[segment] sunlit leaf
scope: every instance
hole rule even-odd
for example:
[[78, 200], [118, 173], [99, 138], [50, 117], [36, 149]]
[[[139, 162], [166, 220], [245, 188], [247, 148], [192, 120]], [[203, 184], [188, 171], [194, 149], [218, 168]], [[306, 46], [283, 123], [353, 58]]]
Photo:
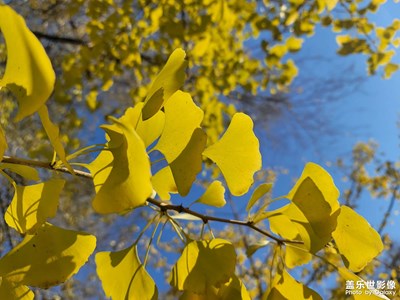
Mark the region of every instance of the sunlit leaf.
[[200, 127], [203, 117], [203, 112], [199, 107], [195, 105], [190, 95], [181, 91], [177, 91], [172, 95], [164, 106], [165, 114], [165, 126], [159, 141], [155, 147], [155, 149], [163, 153], [169, 163], [175, 160], [183, 151], [189, 142], [195, 129]]
[[267, 193], [271, 190], [272, 186], [272, 184], [268, 184], [266, 183], [258, 186], [257, 187], [254, 191], [250, 199], [247, 204], [246, 209], [246, 211], [248, 211], [253, 207], [255, 203]]
[[221, 287], [218, 292], [218, 299], [223, 300], [251, 300], [251, 298], [245, 286], [241, 280], [235, 275], [233, 275], [229, 282], [221, 286]]
[[325, 201], [328, 202], [331, 208], [332, 212], [334, 212], [340, 208], [340, 205], [338, 200], [339, 196], [339, 191], [335, 185], [333, 180], [330, 174], [324, 169], [320, 166], [314, 163], [309, 162], [305, 166], [300, 178], [299, 178], [294, 186], [288, 194], [287, 198], [292, 200], [299, 187], [302, 183], [307, 177], [311, 178], [313, 182], [322, 194]]
[[353, 300], [380, 300], [384, 299], [386, 300], [390, 300], [388, 297], [383, 294], [380, 290], [373, 288], [369, 288], [364, 280], [344, 267], [339, 267], [341, 268], [337, 268], [338, 272], [342, 278], [346, 280], [353, 281], [353, 282], [356, 288], [357, 282], [361, 283], [360, 288], [355, 291], [359, 291], [360, 292], [356, 293], [350, 297], [349, 298]]
[[324, 0], [324, 1], [326, 4], [327, 8], [329, 11], [333, 10], [336, 6], [338, 2], [338, 0]]
[[207, 137], [201, 128], [197, 128], [193, 133], [191, 138], [187, 146], [182, 152], [170, 165], [171, 170], [178, 190], [180, 195], [185, 196], [188, 194], [194, 181], [195, 181], [197, 175], [202, 169], [202, 153], [206, 145]]
[[178, 213], [170, 216], [174, 219], [190, 221], [202, 221], [202, 219], [198, 217], [191, 214], [185, 213]]
[[18, 164], [4, 163], [0, 163], [0, 169], [7, 169], [23, 177], [28, 180], [33, 180], [37, 181], [40, 179], [39, 176], [38, 171], [34, 168], [24, 165]]
[[272, 287], [269, 293], [267, 298], [268, 300], [295, 299], [302, 300], [300, 299], [315, 300], [322, 300], [321, 296], [313, 290], [309, 288], [303, 284], [294, 279], [286, 270], [283, 270], [277, 274], [273, 280]]
[[[285, 264], [288, 268], [292, 268], [303, 265], [311, 261], [312, 257], [313, 257], [311, 253], [306, 249], [304, 245], [300, 244], [293, 244], [287, 243], [285, 247]], [[298, 238], [296, 238], [296, 240], [301, 240]]]
[[294, 37], [295, 36], [290, 36], [286, 41], [286, 43], [287, 47], [290, 52], [296, 52], [300, 50], [302, 46], [303, 42], [303, 39]]
[[86, 233], [67, 230], [52, 225], [47, 223], [41, 226], [34, 235], [29, 234], [25, 236], [24, 240], [4, 256], [0, 260], [0, 276], [15, 283], [44, 288], [59, 284], [64, 282], [78, 271], [86, 262], [94, 250], [96, 245], [96, 238]]
[[267, 240], [266, 240], [250, 245], [246, 250], [246, 255], [249, 257], [253, 255], [256, 251], [267, 246], [269, 243], [269, 241]]
[[159, 110], [172, 94], [176, 92], [183, 84], [185, 79], [185, 70], [187, 66], [187, 62], [185, 59], [186, 54], [183, 49], [178, 48], [172, 53], [163, 69], [162, 69], [153, 82], [148, 92], [143, 109], [143, 119], [145, 120], [151, 117]]
[[158, 299], [158, 290], [153, 280], [144, 268], [139, 259], [136, 246], [134, 244], [128, 248], [117, 252], [100, 252], [96, 254], [95, 258], [97, 273], [101, 281], [105, 293], [107, 297], [110, 297], [114, 300], [137, 299], [150, 300], [154, 300]]
[[16, 13], [11, 7], [4, 5], [0, 5], [0, 29], [4, 37], [7, 49], [7, 62], [5, 72], [3, 77], [0, 81], [0, 87], [6, 87], [18, 98], [19, 108], [16, 120], [18, 121], [30, 115], [39, 110], [49, 98], [53, 90], [55, 81], [55, 74], [50, 61], [42, 45], [32, 32], [27, 27], [23, 18]]
[[220, 169], [232, 194], [236, 196], [240, 196], [247, 192], [254, 181], [253, 174], [261, 168], [261, 155], [259, 149], [259, 142], [253, 131], [253, 123], [250, 117], [242, 113], [236, 113], [233, 117], [229, 127], [219, 141], [207, 148], [203, 153], [207, 157], [214, 161]]
[[196, 202], [216, 207], [223, 207], [226, 203], [226, 201], [224, 197], [225, 191], [225, 189], [220, 181], [213, 181], [208, 187], [204, 193]]
[[151, 181], [154, 189], [160, 198], [160, 199], [165, 201], [170, 200], [170, 193], [178, 193], [178, 189], [177, 189], [171, 169], [168, 165], [162, 169], [158, 171], [155, 175], [152, 176]]
[[347, 268], [354, 272], [359, 272], [374, 258], [383, 250], [383, 244], [379, 235], [370, 225], [365, 219], [350, 208], [346, 206], [342, 206], [338, 220], [337, 228], [333, 233], [333, 237], [344, 262]]
[[151, 196], [153, 189], [150, 180], [151, 176], [149, 159], [143, 142], [134, 129], [132, 124], [128, 124], [129, 118], [121, 117], [121, 120], [115, 120], [116, 124], [110, 125], [103, 125], [102, 127], [107, 133], [110, 139], [108, 143], [109, 150], [103, 150], [94, 161], [87, 166], [92, 175], [96, 191], [96, 195], [93, 201], [93, 207], [99, 213], [121, 213], [128, 210], [145, 204], [147, 198]]
[[11, 300], [33, 300], [34, 298], [34, 294], [28, 287], [24, 285], [16, 284], [5, 279], [0, 278], [0, 299]]
[[2, 159], [6, 149], [7, 149], [7, 143], [6, 138], [4, 134], [3, 130], [0, 126], [0, 162], [1, 160]]
[[200, 294], [205, 294], [212, 286], [219, 287], [223, 284], [228, 282], [234, 274], [236, 262], [236, 255], [235, 250], [231, 243], [219, 238], [208, 241], [191, 241], [184, 249], [181, 256], [173, 268], [169, 278], [170, 284], [175, 288], [179, 290], [185, 290]]
[[55, 216], [58, 207], [59, 197], [64, 185], [64, 180], [58, 179], [54, 179], [46, 182], [27, 186], [23, 186], [15, 185], [15, 194], [5, 214], [5, 220], [9, 226], [13, 228], [23, 235], [27, 232], [33, 233], [37, 227], [43, 224], [47, 219]]
[[42, 124], [44, 128], [55, 151], [65, 166], [66, 167], [67, 167], [71, 174], [73, 174], [73, 170], [72, 168], [67, 161], [65, 151], [60, 139], [58, 126], [53, 123], [52, 122], [49, 117], [48, 109], [47, 109], [46, 105], [43, 105], [38, 111]]
[[336, 229], [337, 220], [340, 210], [332, 212], [330, 204], [325, 199], [318, 187], [310, 177], [306, 177], [297, 188], [295, 193], [291, 199], [292, 201], [284, 212], [285, 215], [289, 217], [292, 222], [296, 227], [307, 249], [314, 253], [323, 248], [331, 239], [332, 233]]
[[143, 103], [141, 102], [136, 104], [133, 108], [128, 108], [125, 113], [121, 118], [120, 121], [127, 125], [133, 127], [136, 131], [143, 141], [146, 147], [152, 144], [155, 140], [159, 138], [163, 130], [165, 121], [165, 116], [163, 112], [159, 111], [149, 119], [143, 121], [142, 116]]

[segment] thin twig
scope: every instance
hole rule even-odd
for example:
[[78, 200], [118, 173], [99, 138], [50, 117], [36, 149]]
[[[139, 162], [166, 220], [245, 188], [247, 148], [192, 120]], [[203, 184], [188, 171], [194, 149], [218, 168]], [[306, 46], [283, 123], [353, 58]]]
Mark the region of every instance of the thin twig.
[[[255, 231], [276, 241], [280, 245], [285, 243], [296, 244], [303, 244], [303, 241], [282, 239], [256, 226], [253, 222], [249, 221], [244, 221], [217, 217], [205, 215], [190, 209], [181, 205], [168, 204], [149, 197], [147, 198], [147, 202], [154, 205], [158, 207], [163, 211], [171, 210], [180, 213], [186, 213], [199, 218], [205, 223], [211, 221], [231, 224], [248, 227]], [[70, 174], [67, 168], [63, 167], [55, 167], [49, 162], [45, 162], [27, 159], [18, 158], [14, 157], [4, 156], [1, 162], [13, 164], [17, 164], [47, 169], [53, 171], [57, 171]], [[76, 176], [83, 177], [89, 179], [93, 179], [92, 175], [88, 172], [83, 171], [79, 170], [73, 170]]]

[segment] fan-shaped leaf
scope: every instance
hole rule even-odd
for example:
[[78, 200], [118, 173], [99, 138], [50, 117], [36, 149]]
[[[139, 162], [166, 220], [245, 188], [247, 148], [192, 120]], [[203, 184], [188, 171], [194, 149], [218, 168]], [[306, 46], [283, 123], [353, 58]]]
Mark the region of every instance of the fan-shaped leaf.
[[114, 300], [136, 299], [151, 300], [156, 300], [158, 297], [158, 293], [157, 288], [153, 280], [144, 268], [138, 257], [136, 246], [134, 245], [126, 249], [116, 252], [101, 252], [97, 253], [95, 259], [96, 263], [97, 273], [102, 283], [103, 288], [107, 297], [110, 297]]
[[180, 195], [185, 196], [189, 193], [192, 185], [196, 178], [196, 176], [202, 169], [202, 157], [201, 155], [206, 145], [207, 137], [201, 128], [197, 128], [193, 133], [191, 138], [187, 146], [182, 152], [170, 165], [171, 170], [174, 177], [175, 182]]
[[11, 300], [33, 300], [34, 298], [34, 293], [26, 286], [18, 284], [16, 284], [5, 279], [0, 279], [0, 299]]
[[153, 116], [159, 110], [172, 94], [178, 90], [183, 84], [185, 79], [185, 70], [187, 66], [187, 62], [185, 59], [186, 54], [183, 49], [178, 48], [171, 54], [166, 64], [154, 80], [149, 90], [146, 98], [144, 103], [142, 119], [145, 120]]
[[25, 165], [6, 163], [0, 163], [0, 169], [7, 169], [23, 177], [28, 180], [32, 180], [37, 181], [40, 179], [39, 176], [38, 171], [34, 168]]
[[65, 151], [60, 139], [58, 126], [53, 123], [52, 122], [49, 117], [48, 109], [47, 109], [46, 105], [41, 106], [38, 111], [43, 126], [50, 141], [55, 151], [65, 166], [66, 167], [67, 167], [71, 174], [73, 174], [73, 170], [72, 168], [67, 161]]
[[33, 33], [27, 27], [23, 18], [16, 13], [13, 9], [6, 5], [0, 5], [0, 29], [4, 36], [8, 54], [6, 67], [4, 75], [0, 82], [0, 87], [6, 87], [17, 97], [19, 104], [19, 110], [16, 119], [18, 121], [30, 115], [39, 110], [49, 98], [53, 90], [55, 81], [55, 74], [50, 61], [43, 47]]
[[165, 201], [170, 200], [170, 193], [176, 193], [178, 192], [171, 169], [169, 166], [167, 166], [157, 172], [151, 179], [152, 184], [154, 189], [160, 198], [160, 199]]
[[246, 207], [246, 211], [249, 211], [254, 205], [258, 200], [271, 190], [272, 186], [272, 184], [268, 184], [266, 183], [258, 186], [254, 191]]
[[203, 154], [215, 162], [220, 169], [232, 194], [236, 196], [240, 196], [247, 192], [253, 182], [253, 174], [261, 168], [261, 155], [259, 149], [259, 142], [253, 131], [253, 123], [250, 117], [242, 113], [236, 113], [233, 117], [231, 123], [225, 133], [220, 140], [206, 149]]
[[33, 233], [37, 227], [43, 224], [47, 219], [55, 216], [58, 207], [59, 197], [64, 185], [64, 180], [58, 179], [54, 179], [46, 182], [28, 186], [15, 186], [15, 193], [13, 199], [8, 208], [5, 215], [5, 220], [9, 226], [17, 230], [19, 233], [24, 234], [27, 232]]
[[190, 95], [181, 91], [177, 91], [172, 95], [164, 106], [165, 114], [165, 126], [159, 141], [154, 148], [164, 154], [168, 163], [170, 163], [176, 159], [183, 151], [189, 142], [195, 129], [200, 127], [201, 121], [202, 123], [204, 113], [200, 108], [195, 105]]
[[139, 136], [133, 128], [133, 125], [128, 122], [129, 118], [123, 117], [119, 120], [116, 120], [114, 125], [103, 125], [102, 127], [107, 133], [110, 139], [108, 143], [109, 150], [103, 150], [93, 162], [87, 166], [92, 175], [96, 191], [96, 195], [93, 201], [93, 206], [96, 211], [103, 214], [110, 213], [120, 213], [136, 207], [145, 204], [147, 198], [151, 196], [153, 189], [150, 180], [151, 176], [149, 159], [143, 142]]
[[96, 239], [94, 236], [81, 232], [66, 230], [47, 223], [41, 226], [35, 234], [30, 234], [26, 235], [23, 241], [0, 259], [0, 276], [12, 282], [32, 286], [44, 288], [59, 284], [65, 281], [77, 272], [85, 263], [94, 250], [96, 245]]
[[276, 275], [273, 281], [271, 290], [267, 298], [269, 300], [293, 299], [304, 300], [308, 299], [313, 300], [322, 300], [321, 296], [313, 290], [309, 288], [301, 283], [295, 280], [286, 270], [282, 270], [281, 272]]
[[208, 241], [193, 241], [188, 244], [183, 251], [181, 256], [173, 268], [169, 278], [171, 285], [179, 290], [184, 290], [199, 294], [204, 294], [214, 286], [218, 288], [223, 284], [228, 282], [234, 274], [236, 259], [236, 254], [234, 248], [231, 243], [222, 239], [215, 239]]
[[340, 253], [347, 268], [354, 272], [359, 272], [374, 258], [383, 250], [383, 244], [379, 235], [370, 225], [365, 219], [350, 208], [346, 206], [342, 206], [338, 220], [337, 228], [333, 233], [333, 237]]
[[224, 197], [225, 191], [225, 189], [220, 181], [214, 181], [209, 185], [207, 189], [204, 193], [196, 202], [199, 203], [216, 207], [223, 207], [226, 203], [226, 201]]

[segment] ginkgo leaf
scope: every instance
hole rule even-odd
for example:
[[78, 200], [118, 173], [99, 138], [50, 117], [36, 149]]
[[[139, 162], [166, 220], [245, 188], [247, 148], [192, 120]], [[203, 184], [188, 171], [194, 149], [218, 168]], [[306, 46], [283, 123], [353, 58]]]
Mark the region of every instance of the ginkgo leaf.
[[171, 170], [179, 193], [180, 195], [185, 196], [188, 194], [194, 181], [195, 181], [197, 175], [202, 169], [202, 153], [205, 148], [207, 140], [207, 137], [201, 128], [197, 128], [193, 133], [191, 138], [187, 146], [182, 152], [170, 165]]
[[165, 114], [165, 126], [159, 141], [155, 147], [155, 150], [157, 150], [164, 154], [168, 163], [170, 163], [176, 159], [183, 151], [189, 142], [195, 129], [200, 127], [201, 121], [202, 123], [204, 113], [199, 107], [195, 105], [190, 95], [181, 91], [177, 91], [172, 95], [164, 106]]
[[178, 47], [170, 56], [164, 67], [154, 80], [149, 90], [144, 103], [142, 119], [145, 120], [153, 116], [159, 110], [172, 94], [176, 92], [183, 84], [185, 79], [185, 70], [187, 66], [187, 61], [185, 60], [186, 52]]
[[117, 252], [100, 252], [96, 254], [95, 259], [97, 273], [101, 281], [105, 293], [107, 297], [111, 297], [114, 300], [137, 299], [150, 300], [154, 300], [158, 299], [158, 290], [153, 280], [147, 272], [139, 259], [137, 251], [136, 245], [133, 245], [128, 248]]
[[6, 5], [0, 5], [0, 29], [4, 37], [7, 49], [7, 60], [5, 72], [3, 77], [0, 81], [0, 87], [6, 87], [17, 97], [19, 104], [19, 108], [16, 120], [18, 121], [30, 115], [39, 110], [49, 98], [53, 90], [55, 81], [55, 74], [50, 61], [42, 45], [32, 32], [28, 28], [23, 18], [16, 13], [12, 8]]
[[126, 124], [129, 119], [121, 117], [120, 121], [116, 120], [117, 124], [111, 125], [103, 125], [102, 127], [107, 133], [110, 139], [108, 143], [109, 150], [103, 150], [94, 161], [87, 166], [92, 175], [96, 191], [96, 195], [92, 203], [96, 212], [105, 214], [110, 213], [121, 213], [134, 208], [145, 204], [147, 198], [151, 196], [152, 192], [150, 164], [144, 143], [133, 128], [132, 124]]
[[16, 284], [5, 279], [0, 278], [0, 299], [13, 300], [33, 300], [34, 298], [34, 294], [28, 287], [24, 285]]
[[22, 242], [0, 259], [0, 276], [12, 282], [32, 286], [43, 288], [47, 288], [64, 282], [78, 271], [86, 262], [94, 250], [96, 245], [96, 238], [86, 233], [67, 230], [46, 223], [39, 228], [35, 234], [30, 234], [26, 235]]
[[[337, 224], [337, 218], [340, 211], [339, 209], [333, 212], [329, 203], [325, 199], [318, 187], [310, 177], [306, 177], [299, 185], [296, 184], [297, 188], [292, 198], [287, 197], [292, 200], [283, 213], [289, 218], [296, 227], [307, 249], [314, 253], [315, 253], [325, 246], [332, 239], [332, 233], [335, 229]], [[289, 195], [292, 195], [292, 190]]]
[[40, 117], [43, 126], [50, 141], [50, 142], [60, 159], [71, 174], [73, 174], [73, 170], [66, 158], [66, 154], [59, 135], [59, 130], [58, 126], [53, 123], [52, 122], [49, 117], [48, 109], [47, 109], [46, 105], [43, 105], [43, 106], [39, 108], [38, 113]]
[[288, 205], [280, 208], [273, 211], [264, 212], [259, 218], [252, 221], [256, 223], [263, 219], [268, 219], [270, 226], [271, 231], [277, 234], [286, 239], [291, 240], [296, 240], [299, 236], [299, 232], [297, 228], [290, 219], [285, 213], [287, 209]]
[[[301, 244], [293, 244], [287, 243], [285, 247], [285, 264], [288, 268], [292, 268], [303, 265], [311, 261], [312, 257], [312, 254]], [[300, 238], [296, 238], [296, 240], [300, 240]]]
[[390, 300], [389, 298], [382, 293], [382, 291], [374, 288], [369, 288], [365, 281], [360, 277], [343, 267], [339, 267], [341, 268], [337, 268], [337, 270], [341, 277], [345, 279], [346, 280], [352, 281], [356, 284], [358, 282], [362, 284], [359, 284], [359, 288], [357, 289], [358, 293], [353, 294], [350, 299], [355, 300]]
[[225, 189], [220, 181], [213, 181], [208, 187], [202, 196], [198, 199], [195, 202], [216, 207], [223, 207], [226, 203], [226, 201], [224, 197], [225, 191]]
[[275, 277], [272, 284], [272, 287], [268, 295], [267, 300], [295, 299], [302, 300], [302, 299], [307, 300], [322, 300], [321, 296], [316, 292], [303, 284], [294, 279], [286, 270], [281, 270]]
[[143, 121], [142, 117], [143, 102], [141, 102], [136, 104], [133, 108], [128, 108], [125, 113], [120, 119], [121, 122], [134, 128], [138, 134], [145, 144], [146, 148], [159, 138], [163, 130], [165, 121], [165, 116], [163, 112], [159, 111], [149, 119]]
[[268, 240], [265, 240], [252, 244], [246, 249], [246, 254], [249, 258], [251, 256], [258, 250], [265, 247], [269, 244], [269, 242]]
[[233, 117], [229, 127], [219, 141], [207, 148], [202, 154], [215, 162], [221, 171], [227, 183], [229, 189], [233, 195], [238, 196], [242, 195], [247, 192], [254, 181], [253, 174], [261, 168], [261, 155], [259, 149], [259, 142], [253, 131], [253, 123], [250, 117], [242, 113], [236, 113]]
[[169, 278], [170, 284], [175, 288], [179, 290], [185, 290], [199, 294], [204, 294], [213, 286], [217, 288], [228, 282], [234, 274], [236, 262], [236, 255], [235, 250], [232, 244], [225, 240], [217, 238], [209, 241], [192, 241], [185, 247], [180, 257], [173, 268]]
[[383, 250], [383, 244], [379, 235], [370, 225], [365, 219], [350, 208], [346, 206], [342, 206], [338, 220], [337, 228], [333, 233], [333, 237], [344, 262], [347, 268], [354, 272], [359, 272], [374, 258]]
[[7, 169], [23, 177], [28, 180], [32, 180], [36, 181], [40, 180], [38, 172], [35, 168], [28, 166], [19, 164], [5, 163], [0, 163], [0, 169]]
[[272, 186], [272, 184], [265, 183], [258, 186], [254, 191], [246, 207], [246, 211], [248, 211], [253, 207], [255, 203], [267, 193], [271, 190]]
[[333, 180], [329, 173], [320, 166], [311, 162], [306, 164], [300, 178], [298, 179], [296, 183], [287, 196], [288, 199], [293, 199], [293, 198], [299, 187], [303, 182], [305, 178], [309, 177], [313, 182], [322, 194], [325, 201], [328, 202], [331, 207], [332, 213], [333, 213], [341, 207], [338, 200], [339, 196], [339, 191], [335, 185]]
[[221, 287], [218, 292], [218, 299], [223, 300], [251, 300], [251, 298], [245, 286], [241, 280], [235, 275], [233, 275], [229, 282], [221, 286]]
[[162, 169], [158, 171], [155, 175], [152, 176], [151, 181], [154, 189], [160, 198], [161, 200], [165, 201], [170, 200], [170, 193], [178, 193], [178, 190], [176, 185], [174, 179], [171, 169], [168, 165]]
[[3, 130], [0, 126], [0, 162], [1, 160], [2, 159], [6, 149], [7, 149], [7, 143], [6, 138], [4, 134]]
[[32, 233], [49, 218], [54, 217], [56, 214], [59, 200], [59, 196], [63, 188], [65, 181], [60, 179], [55, 179], [34, 185], [24, 186], [15, 185], [15, 194], [5, 214], [5, 220], [8, 225], [18, 231], [19, 233], [24, 234], [27, 232]]

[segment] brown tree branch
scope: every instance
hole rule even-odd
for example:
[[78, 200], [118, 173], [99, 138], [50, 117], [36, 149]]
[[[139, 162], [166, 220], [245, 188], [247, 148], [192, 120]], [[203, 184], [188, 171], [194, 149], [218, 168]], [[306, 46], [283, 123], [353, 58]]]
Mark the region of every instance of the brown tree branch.
[[[186, 213], [199, 218], [205, 223], [212, 221], [217, 222], [231, 224], [248, 227], [257, 232], [272, 239], [281, 245], [286, 243], [295, 244], [303, 244], [303, 242], [298, 240], [292, 240], [282, 239], [256, 226], [257, 225], [250, 221], [245, 221], [230, 219], [223, 218], [211, 216], [199, 213], [181, 205], [176, 205], [165, 203], [149, 197], [147, 198], [147, 202], [156, 206], [162, 211], [166, 211], [170, 210], [175, 211], [179, 213]], [[67, 168], [63, 167], [57, 167], [53, 166], [50, 162], [45, 162], [8, 156], [4, 156], [1, 162], [6, 163], [23, 165], [47, 169], [53, 171], [57, 171], [70, 174]], [[89, 179], [93, 179], [92, 175], [88, 172], [83, 171], [79, 170], [74, 170], [75, 176], [77, 176]]]

